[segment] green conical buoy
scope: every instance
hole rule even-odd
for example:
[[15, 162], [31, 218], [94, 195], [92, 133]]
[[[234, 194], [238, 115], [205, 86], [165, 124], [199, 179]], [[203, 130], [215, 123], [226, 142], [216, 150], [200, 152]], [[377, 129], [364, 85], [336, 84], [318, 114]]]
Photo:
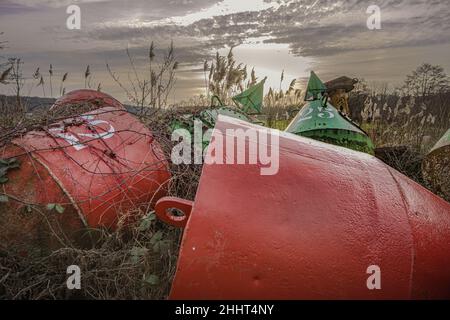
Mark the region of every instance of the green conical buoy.
[[312, 101], [318, 99], [319, 95], [322, 95], [326, 92], [327, 88], [314, 72], [315, 71], [311, 71], [310, 77], [308, 83], [305, 97], [305, 101]]
[[339, 113], [337, 109], [329, 103], [325, 93], [327, 88], [317, 76], [314, 72], [311, 72], [311, 76], [309, 80], [305, 100], [309, 102], [302, 108], [286, 129], [285, 131], [332, 144], [341, 146], [371, 154], [374, 154], [374, 147], [373, 143], [366, 133], [350, 120]]
[[239, 94], [233, 97], [233, 101], [242, 105], [242, 112], [247, 113], [251, 112], [261, 113], [264, 95], [263, 96], [264, 85], [266, 78], [263, 79], [263, 80], [251, 87]]

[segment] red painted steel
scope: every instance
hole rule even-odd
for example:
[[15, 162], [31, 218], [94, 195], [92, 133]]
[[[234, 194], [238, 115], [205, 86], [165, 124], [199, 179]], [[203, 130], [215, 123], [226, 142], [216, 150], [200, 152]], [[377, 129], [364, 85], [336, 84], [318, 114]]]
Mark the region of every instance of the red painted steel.
[[[56, 102], [52, 108], [64, 108], [74, 104], [87, 103], [99, 108], [74, 118], [65, 120], [50, 126], [45, 130], [30, 132], [14, 141], [0, 152], [0, 158], [16, 156], [21, 164], [19, 169], [11, 170], [8, 174], [10, 181], [4, 185], [4, 192], [11, 195], [11, 199], [26, 200], [21, 202], [9, 201], [17, 209], [24, 207], [29, 203], [45, 205], [49, 203], [61, 203], [66, 210], [56, 218], [63, 228], [70, 233], [85, 227], [98, 227], [115, 228], [120, 220], [137, 213], [139, 208], [157, 200], [165, 194], [165, 186], [169, 179], [168, 165], [159, 144], [148, 129], [136, 118], [127, 112], [121, 104], [110, 96], [92, 90], [81, 90], [70, 93]], [[38, 224], [32, 214], [24, 218], [19, 209], [6, 213], [9, 222], [17, 224], [17, 228], [10, 228], [3, 217], [2, 229], [18, 230], [20, 226], [38, 237]]]
[[[154, 208], [159, 219], [163, 221], [176, 227], [183, 228], [185, 227], [191, 213], [193, 202], [188, 200], [181, 199], [174, 197], [165, 197], [159, 200]], [[180, 211], [181, 215], [178, 216], [173, 214], [174, 212], [171, 210], [175, 208]]]
[[53, 110], [57, 108], [66, 108], [71, 105], [80, 106], [80, 104], [88, 104], [99, 107], [104, 106], [108, 106], [112, 107], [117, 110], [125, 110], [124, 106], [118, 101], [114, 98], [107, 94], [98, 91], [87, 89], [81, 89], [70, 92], [58, 99], [50, 109]]
[[[373, 156], [282, 132], [279, 143], [279, 172], [272, 176], [260, 176], [260, 165], [229, 165], [205, 164], [194, 204], [184, 232], [177, 269], [170, 296], [171, 299], [381, 299], [450, 298], [450, 205]], [[238, 120], [220, 117], [213, 134], [213, 139], [226, 129], [263, 128]], [[370, 265], [379, 265], [381, 273], [381, 289], [368, 290], [367, 283], [369, 276], [367, 270]], [[170, 198], [171, 206], [177, 207], [176, 200]]]

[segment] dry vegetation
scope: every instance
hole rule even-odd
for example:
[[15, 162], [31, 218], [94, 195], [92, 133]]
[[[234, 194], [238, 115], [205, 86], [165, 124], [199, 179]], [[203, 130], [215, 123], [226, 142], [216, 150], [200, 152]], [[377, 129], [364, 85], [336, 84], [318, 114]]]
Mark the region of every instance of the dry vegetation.
[[[175, 269], [181, 233], [179, 230], [159, 222], [150, 207], [146, 205], [137, 208], [133, 214], [141, 218], [136, 222], [126, 226], [121, 225], [114, 233], [101, 230], [92, 230], [97, 240], [93, 248], [81, 248], [68, 243], [49, 254], [23, 255], [10, 248], [1, 247], [0, 252], [0, 299], [63, 299], [67, 298], [100, 299], [164, 299], [168, 294]], [[69, 106], [63, 110], [34, 114], [32, 118], [28, 118], [17, 108], [4, 108], [8, 113], [9, 123], [3, 123], [0, 140], [0, 147], [8, 143], [14, 138], [30, 130], [45, 130], [50, 123], [102, 106], [87, 104]], [[201, 169], [200, 165], [170, 165], [172, 177], [168, 189], [168, 194], [188, 199], [194, 198]], [[168, 160], [173, 143], [170, 139], [171, 131], [167, 124], [181, 115], [181, 111], [164, 111], [156, 110], [150, 115], [140, 117], [141, 121], [151, 128], [154, 135], [163, 147]], [[82, 289], [71, 291], [66, 288], [66, 267], [73, 264], [78, 265], [82, 271]], [[38, 205], [30, 204], [35, 214], [41, 209]], [[0, 192], [1, 196], [7, 196], [9, 201], [20, 200]], [[194, 113], [201, 110], [197, 108], [190, 111]]]
[[369, 86], [364, 80], [360, 81], [357, 90], [350, 95], [350, 106], [353, 119], [360, 123], [370, 136], [378, 148], [378, 156], [390, 165], [425, 186], [429, 187], [422, 178], [421, 165], [423, 158], [450, 127], [450, 100], [449, 79], [442, 68], [424, 63], [406, 77], [404, 87], [389, 90], [388, 84], [373, 84]]
[[149, 48], [147, 59], [147, 66], [138, 70], [135, 59], [127, 48], [126, 53], [129, 61], [131, 72], [128, 73], [128, 77], [126, 81], [121, 80], [112, 70], [108, 63], [107, 68], [112, 78], [126, 94], [129, 100], [135, 105], [141, 108], [141, 110], [145, 110], [144, 107], [162, 108], [167, 105], [167, 99], [175, 83], [175, 73], [178, 67], [178, 62], [175, 60], [173, 43], [171, 43], [166, 53], [159, 59], [156, 56], [154, 43], [152, 42]]
[[[86, 249], [69, 246], [60, 248], [48, 255], [24, 256], [6, 248], [0, 249], [0, 299], [65, 299], [70, 298], [97, 299], [163, 299], [167, 296], [175, 269], [181, 232], [157, 221], [154, 211], [138, 208], [139, 221], [130, 226], [122, 227], [111, 233], [98, 230], [99, 238], [94, 247]], [[431, 146], [450, 126], [449, 118], [450, 94], [447, 87], [448, 79], [439, 68], [431, 66], [429, 70], [419, 69], [409, 77], [402, 91], [388, 93], [385, 85], [381, 90], [371, 90], [362, 82], [350, 100], [353, 118], [362, 124], [379, 147], [402, 147], [385, 153], [385, 161], [416, 180], [422, 182], [419, 163]], [[129, 99], [140, 108], [139, 117], [152, 131], [162, 146], [168, 159], [173, 143], [170, 139], [169, 123], [187, 113], [196, 113], [209, 105], [211, 96], [216, 95], [226, 104], [232, 104], [230, 97], [244, 90], [258, 81], [254, 69], [248, 74], [246, 66], [235, 62], [232, 51], [225, 57], [218, 54], [213, 61], [204, 64], [206, 94], [184, 104], [179, 108], [163, 109], [174, 84], [178, 64], [175, 60], [172, 45], [160, 60], [155, 57], [153, 43], [149, 48], [147, 68], [144, 72], [136, 67], [134, 59], [127, 49], [131, 70], [127, 80], [120, 79], [108, 64], [108, 69], [113, 79], [126, 93]], [[10, 142], [13, 138], [30, 130], [41, 130], [53, 122], [87, 110], [90, 106], [78, 106], [51, 114], [46, 112], [27, 114], [28, 107], [22, 101], [21, 62], [15, 58], [0, 64], [1, 85], [9, 85], [15, 88], [16, 104], [0, 102], [2, 114], [0, 124], [0, 147]], [[303, 95], [293, 79], [287, 91], [283, 92], [280, 88], [285, 76], [282, 72], [279, 90], [270, 89], [264, 100], [266, 124], [283, 129], [293, 115], [292, 111], [300, 109], [303, 103]], [[201, 169], [200, 165], [171, 165], [172, 178], [169, 187], [169, 195], [194, 200]], [[55, 95], [53, 65], [45, 76], [37, 68], [33, 77], [36, 87], [41, 87], [44, 95]], [[66, 287], [66, 267], [73, 264], [79, 265], [82, 271], [82, 289], [70, 291]], [[424, 73], [429, 72], [431, 78], [436, 80], [430, 88], [430, 83], [419, 85]], [[85, 72], [85, 87], [93, 87], [89, 65]], [[65, 93], [64, 84], [69, 74], [63, 73], [59, 82], [59, 94]]]
[[[91, 230], [96, 236], [96, 244], [90, 248], [83, 248], [67, 243], [51, 253], [24, 254], [0, 245], [0, 299], [163, 299], [167, 297], [175, 268], [181, 231], [158, 221], [150, 206], [145, 205], [137, 208], [135, 213], [140, 219], [131, 225], [124, 226], [119, 224], [119, 228], [113, 232], [107, 232], [103, 230]], [[15, 100], [7, 99], [0, 102], [2, 114], [0, 125], [0, 149], [16, 137], [20, 136], [31, 130], [46, 130], [51, 123], [101, 107], [101, 103], [79, 104], [70, 106], [50, 112], [45, 108], [29, 113], [29, 108], [21, 97], [23, 81], [14, 68], [20, 72], [20, 60], [9, 60], [1, 70], [3, 83], [12, 87], [18, 93]], [[142, 122], [152, 129], [153, 134], [164, 148], [165, 155], [169, 160], [172, 145], [170, 128], [167, 124], [182, 114], [182, 110], [169, 110], [147, 109], [151, 112], [140, 112], [139, 117]], [[170, 165], [172, 177], [168, 187], [168, 194], [187, 199], [194, 199], [201, 168], [199, 165]], [[145, 90], [144, 96], [136, 96], [142, 108], [152, 102], [163, 103], [170, 87], [163, 87], [165, 82], [157, 76], [166, 76], [167, 62], [157, 71], [151, 71], [153, 85], [142, 79], [136, 74], [135, 85]], [[82, 269], [82, 290], [68, 290], [66, 284], [66, 268], [74, 263]], [[33, 77], [43, 89], [53, 95], [54, 74], [53, 66], [50, 66], [48, 76], [42, 75], [38, 67]], [[170, 73], [177, 68], [172, 59], [174, 49], [169, 49], [168, 57]], [[0, 191], [1, 201], [21, 201]], [[64, 93], [64, 83], [68, 75], [63, 73], [59, 86], [60, 94]], [[39, 205], [29, 204], [32, 209], [31, 214], [38, 214], [41, 209]], [[90, 67], [85, 71], [85, 87], [89, 87]], [[198, 112], [200, 108], [191, 108], [192, 113]], [[130, 55], [130, 63], [134, 63]]]

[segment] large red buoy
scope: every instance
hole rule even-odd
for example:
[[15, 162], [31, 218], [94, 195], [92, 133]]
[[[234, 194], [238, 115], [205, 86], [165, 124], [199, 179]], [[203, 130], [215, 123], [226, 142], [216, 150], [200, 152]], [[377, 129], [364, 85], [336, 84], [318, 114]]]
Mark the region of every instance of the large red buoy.
[[[194, 204], [174, 198], [162, 198], [156, 205], [157, 215], [167, 222], [185, 228], [176, 272], [170, 295], [171, 299], [439, 299], [450, 297], [450, 204], [370, 155], [287, 133], [270, 132], [271, 136], [279, 135], [279, 171], [274, 175], [261, 175], [261, 164], [205, 164]], [[267, 129], [235, 119], [220, 117], [213, 134], [212, 143], [224, 132], [232, 139], [238, 136], [228, 130], [233, 129], [262, 131]], [[170, 216], [171, 208], [176, 208], [185, 212], [185, 218]], [[267, 139], [270, 151], [278, 147]], [[255, 142], [253, 136], [248, 134], [246, 140]]]
[[74, 105], [90, 104], [96, 109], [70, 119], [66, 119], [41, 130], [27, 133], [0, 150], [0, 158], [5, 159], [16, 158], [21, 166], [17, 169], [9, 170], [7, 183], [2, 186], [3, 192], [9, 200], [0, 211], [0, 246], [29, 242], [41, 247], [51, 247], [67, 239], [71, 239], [82, 230], [88, 228], [115, 228], [120, 221], [147, 208], [148, 204], [156, 201], [165, 194], [165, 186], [170, 176], [167, 163], [160, 146], [148, 129], [116, 100], [105, 94], [90, 90], [79, 90], [68, 94], [56, 102], [52, 109], [74, 107]]

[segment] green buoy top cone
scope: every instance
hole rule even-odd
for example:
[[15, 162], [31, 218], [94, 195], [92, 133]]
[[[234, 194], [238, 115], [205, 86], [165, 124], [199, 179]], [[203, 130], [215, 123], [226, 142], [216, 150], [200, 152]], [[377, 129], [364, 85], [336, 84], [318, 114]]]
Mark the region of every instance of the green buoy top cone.
[[309, 80], [305, 100], [309, 102], [303, 107], [289, 125], [285, 131], [325, 142], [363, 152], [374, 154], [374, 147], [373, 143], [366, 133], [350, 120], [339, 113], [337, 109], [328, 102], [328, 98], [325, 93], [327, 89], [326, 87], [313, 71]]
[[[223, 115], [249, 122], [252, 122], [252, 119], [245, 113], [239, 109], [224, 105], [218, 96], [213, 96], [211, 100], [211, 107], [207, 109], [203, 110], [197, 114], [185, 114], [180, 118], [174, 120], [171, 124], [171, 130], [184, 129], [188, 131], [193, 135], [194, 133], [194, 121], [200, 121], [202, 124], [202, 128], [205, 134], [206, 130], [214, 128], [215, 124], [218, 119], [219, 115]], [[202, 143], [204, 149], [209, 145], [210, 137], [204, 134]], [[218, 106], [213, 105], [216, 100], [218, 102]]]
[[264, 84], [267, 78], [267, 77], [261, 81], [239, 94], [233, 97], [232, 98], [235, 103], [242, 105], [242, 111], [248, 114], [253, 113], [261, 113], [262, 106], [263, 102], [263, 98]]
[[[211, 103], [212, 107], [204, 110], [200, 113], [199, 117], [202, 122], [209, 128], [214, 128], [214, 127], [219, 115], [223, 115], [228, 116], [242, 120], [246, 121], [251, 122], [251, 119], [247, 115], [247, 114], [242, 111], [238, 109], [227, 106], [225, 106], [222, 102], [217, 96], [213, 96]], [[218, 100], [219, 106], [215, 108], [213, 107], [214, 103], [214, 99]]]
[[[250, 118], [249, 114], [257, 114], [261, 113], [264, 95], [263, 94], [266, 77], [258, 83], [248, 88], [244, 91], [232, 98], [238, 107], [233, 107], [224, 105], [218, 96], [214, 95], [211, 100], [211, 107], [202, 111], [198, 115], [186, 114], [181, 119], [177, 119], [172, 122], [171, 125], [172, 130], [181, 128], [193, 132], [194, 124], [194, 120], [200, 120], [206, 129], [210, 129], [214, 127], [219, 115], [223, 115], [250, 122], [258, 121]], [[204, 142], [204, 146], [208, 146], [209, 140]], [[219, 106], [214, 106], [216, 101]]]

